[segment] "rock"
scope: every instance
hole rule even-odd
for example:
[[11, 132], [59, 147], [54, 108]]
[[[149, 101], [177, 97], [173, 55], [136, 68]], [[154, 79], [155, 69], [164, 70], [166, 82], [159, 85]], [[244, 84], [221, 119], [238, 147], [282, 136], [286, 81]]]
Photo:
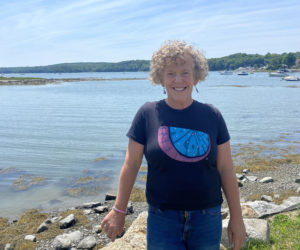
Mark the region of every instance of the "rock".
[[95, 212], [100, 214], [108, 211], [108, 206], [99, 206], [95, 208], [94, 209]]
[[243, 172], [245, 174], [249, 173], [251, 171], [248, 169], [244, 169]]
[[35, 235], [26, 235], [24, 238], [24, 239], [29, 241], [36, 242], [36, 238]]
[[145, 250], [147, 249], [146, 244], [147, 219], [148, 213], [147, 211], [141, 213], [138, 217], [132, 224], [122, 238], [115, 240], [115, 242], [109, 244], [103, 248], [101, 249], [104, 250], [127, 250], [132, 249]]
[[252, 182], [254, 182], [258, 179], [257, 178], [256, 176], [246, 176], [246, 180], [247, 179]]
[[4, 250], [13, 250], [14, 249], [12, 245], [8, 243], [7, 243], [4, 248]]
[[83, 233], [82, 235], [81, 231], [78, 230], [67, 234], [63, 234], [66, 236], [71, 240], [71, 244], [76, 243], [74, 242], [79, 242], [83, 237]]
[[127, 216], [129, 214], [133, 214], [134, 212], [134, 210], [133, 205], [130, 201], [127, 206]]
[[77, 248], [80, 249], [92, 249], [96, 244], [96, 240], [94, 236], [89, 236], [85, 238], [78, 244]]
[[105, 196], [105, 201], [111, 200], [115, 200], [116, 199], [116, 195], [107, 193]]
[[240, 180], [244, 179], [245, 176], [242, 174], [240, 174], [236, 173], [236, 176], [238, 180]]
[[229, 209], [227, 208], [221, 210], [222, 219], [226, 219], [229, 215]]
[[265, 177], [258, 182], [262, 183], [269, 183], [274, 181], [272, 177]]
[[243, 187], [243, 183], [239, 180], [236, 182], [238, 183], [238, 187]]
[[51, 223], [54, 223], [60, 220], [61, 219], [62, 219], [61, 215], [60, 217], [55, 217], [51, 218]]
[[246, 237], [247, 241], [252, 240], [261, 240], [268, 243], [270, 234], [268, 222], [267, 220], [257, 219], [244, 219], [244, 221], [246, 229]]
[[91, 209], [86, 209], [82, 212], [86, 215], [88, 215], [92, 213], [94, 211]]
[[63, 234], [64, 235], [60, 235], [56, 236], [53, 242], [54, 249], [57, 250], [69, 249], [71, 245], [71, 243], [72, 243], [70, 239], [67, 235]]
[[53, 242], [54, 249], [59, 250], [64, 249], [68, 249], [70, 248], [72, 244], [76, 244], [77, 243], [82, 239], [83, 235], [79, 230], [66, 234], [64, 234], [56, 236], [56, 237]]
[[298, 196], [292, 196], [287, 199], [283, 201], [283, 202], [280, 206], [282, 207], [282, 211], [280, 212], [286, 212], [294, 210], [299, 209], [300, 205], [300, 197]]
[[48, 230], [48, 227], [46, 223], [44, 221], [37, 229], [36, 233], [40, 233], [45, 231]]
[[256, 213], [254, 209], [253, 209], [249, 206], [246, 204], [241, 204], [242, 214], [244, 218], [258, 218], [258, 214]]
[[273, 200], [274, 199], [270, 196], [266, 195], [262, 195], [261, 198], [262, 201], [272, 202]]
[[[246, 230], [246, 241], [244, 246], [246, 246], [246, 243], [251, 240], [261, 240], [267, 242], [269, 241], [270, 232], [269, 231], [269, 226], [267, 220], [257, 219], [244, 219], [245, 226]], [[228, 219], [224, 219], [222, 223], [223, 227], [222, 230], [222, 234], [221, 243], [227, 248], [229, 248], [227, 229], [229, 221]]]
[[84, 203], [83, 205], [75, 207], [78, 209], [88, 209], [100, 206], [103, 204], [100, 202], [87, 202], [89, 203]]
[[263, 218], [273, 214], [279, 213], [282, 210], [280, 206], [273, 203], [271, 203], [264, 201], [251, 201], [253, 202], [248, 202], [244, 204], [252, 208], [258, 216], [258, 218]]
[[291, 211], [299, 208], [300, 204], [300, 198], [299, 196], [295, 196], [293, 197], [289, 197], [288, 199], [284, 200], [282, 204], [281, 205], [277, 205], [273, 203], [264, 201], [255, 201], [244, 203], [244, 205], [248, 205], [249, 206], [257, 213], [259, 219], [260, 218], [264, 218], [268, 216], [283, 212]]
[[296, 193], [300, 193], [300, 187], [298, 187], [296, 191]]
[[58, 223], [60, 223], [60, 228], [63, 229], [67, 228], [75, 224], [76, 220], [75, 222], [75, 218], [74, 214], [71, 214], [69, 215]]
[[48, 218], [49, 219], [46, 219], [43, 223], [47, 224], [51, 224], [52, 223], [52, 219]]
[[297, 177], [295, 180], [296, 183], [300, 183], [300, 177]]
[[97, 225], [93, 227], [93, 233], [97, 233], [97, 234], [102, 232], [101, 225]]

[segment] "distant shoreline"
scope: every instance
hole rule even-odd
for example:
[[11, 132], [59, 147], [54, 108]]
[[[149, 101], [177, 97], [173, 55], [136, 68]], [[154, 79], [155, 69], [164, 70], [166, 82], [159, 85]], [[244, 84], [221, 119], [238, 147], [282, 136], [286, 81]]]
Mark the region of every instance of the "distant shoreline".
[[92, 78], [94, 77], [88, 78], [66, 78], [56, 79], [36, 78], [21, 78], [19, 79], [15, 77], [11, 77], [13, 78], [0, 78], [0, 86], [3, 85], [7, 86], [8, 85], [38, 85], [55, 84], [59, 84], [63, 82], [72, 82], [93, 81], [113, 81], [132, 80], [145, 80], [148, 78]]

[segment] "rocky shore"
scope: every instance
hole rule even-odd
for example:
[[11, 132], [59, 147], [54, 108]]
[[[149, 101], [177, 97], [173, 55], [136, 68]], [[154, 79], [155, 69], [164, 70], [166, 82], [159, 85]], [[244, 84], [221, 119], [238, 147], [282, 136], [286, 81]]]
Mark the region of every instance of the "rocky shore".
[[[20, 216], [19, 220], [9, 221], [4, 218], [0, 218], [0, 249], [36, 249], [40, 250], [47, 249], [99, 249], [110, 243], [110, 239], [101, 231], [100, 224], [102, 220], [111, 208], [114, 202], [114, 195], [107, 195], [105, 202], [93, 202], [82, 204], [74, 208], [71, 208], [61, 213], [56, 212], [45, 214], [36, 210], [30, 210]], [[244, 217], [247, 218], [246, 223], [248, 238], [252, 239], [251, 230], [255, 230], [252, 234], [258, 234], [257, 230], [263, 231], [258, 235], [259, 239], [267, 240], [268, 236], [268, 231], [267, 218], [272, 215], [290, 210], [299, 209], [300, 203], [300, 165], [291, 163], [289, 164], [284, 164], [275, 170], [254, 172], [245, 169], [242, 174], [237, 174]], [[146, 202], [130, 202], [127, 209], [127, 214], [124, 234], [130, 226], [141, 213], [147, 211], [148, 206]], [[145, 214], [141, 216], [142, 225], [135, 226], [135, 235], [141, 235], [136, 232], [137, 228], [142, 231], [141, 242], [137, 241], [135, 244], [145, 244]], [[224, 220], [223, 225], [225, 233], [228, 214], [226, 202], [224, 202], [222, 211]], [[124, 249], [116, 247], [122, 244], [130, 244], [117, 239], [116, 246], [112, 244], [106, 249]], [[222, 239], [226, 242], [226, 234]], [[126, 237], [122, 240], [126, 240], [129, 236]]]
[[[112, 244], [99, 227], [101, 222], [114, 203], [114, 195], [107, 194], [105, 201], [94, 201], [58, 212], [45, 213], [37, 210], [30, 210], [11, 221], [5, 218], [0, 218], [0, 250], [19, 249], [36, 249], [40, 250], [49, 249], [102, 249], [146, 249], [146, 220], [148, 207], [144, 197], [144, 190], [133, 192], [130, 203], [128, 207], [124, 231], [125, 235]], [[233, 154], [237, 174], [236, 175], [239, 186], [240, 198], [246, 225], [248, 240], [255, 239], [268, 241], [269, 237], [268, 221], [272, 215], [300, 208], [300, 158], [298, 141], [292, 141], [288, 138], [289, 134], [282, 134], [278, 139], [264, 142], [264, 144], [259, 145], [251, 143], [237, 147]], [[225, 198], [222, 208], [223, 222], [223, 230], [222, 243], [227, 248], [226, 228], [228, 221], [228, 210]], [[273, 147], [287, 142], [288, 147]], [[147, 172], [147, 167], [141, 167], [141, 173]]]
[[73, 78], [53, 79], [40, 78], [34, 79], [22, 79], [10, 78], [0, 79], [0, 86], [3, 85], [37, 85], [54, 84], [58, 84], [64, 82], [71, 82], [90, 81], [112, 81], [131, 80], [144, 80], [147, 78], [107, 78], [109, 79], [103, 78], [95, 78], [92, 77], [88, 78]]

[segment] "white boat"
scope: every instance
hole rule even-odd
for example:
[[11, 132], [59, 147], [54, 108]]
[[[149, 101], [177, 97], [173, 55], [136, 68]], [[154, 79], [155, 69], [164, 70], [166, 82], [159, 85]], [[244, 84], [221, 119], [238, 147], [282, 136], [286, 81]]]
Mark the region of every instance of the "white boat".
[[248, 72], [244, 71], [242, 71], [237, 74], [238, 75], [248, 75]]
[[283, 70], [279, 70], [275, 72], [269, 72], [269, 76], [272, 77], [284, 77], [289, 75]]
[[300, 78], [293, 76], [290, 75], [288, 76], [283, 77], [283, 80], [290, 81], [300, 81]]
[[222, 75], [231, 75], [234, 73], [231, 71], [226, 70], [219, 73]]

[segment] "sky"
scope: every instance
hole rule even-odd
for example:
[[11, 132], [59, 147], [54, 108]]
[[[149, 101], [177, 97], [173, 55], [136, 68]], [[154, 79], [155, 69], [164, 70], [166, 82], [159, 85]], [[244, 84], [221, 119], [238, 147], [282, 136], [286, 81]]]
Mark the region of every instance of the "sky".
[[0, 67], [29, 66], [40, 66], [60, 63], [81, 62], [116, 62], [140, 59], [150, 60], [153, 53], [167, 40], [183, 40], [195, 46], [204, 53], [207, 58], [221, 57], [240, 52], [251, 54], [279, 53], [300, 51], [300, 0], [294, 0], [226, 0], [132, 0], [0, 0], [1, 11], [0, 20]]

